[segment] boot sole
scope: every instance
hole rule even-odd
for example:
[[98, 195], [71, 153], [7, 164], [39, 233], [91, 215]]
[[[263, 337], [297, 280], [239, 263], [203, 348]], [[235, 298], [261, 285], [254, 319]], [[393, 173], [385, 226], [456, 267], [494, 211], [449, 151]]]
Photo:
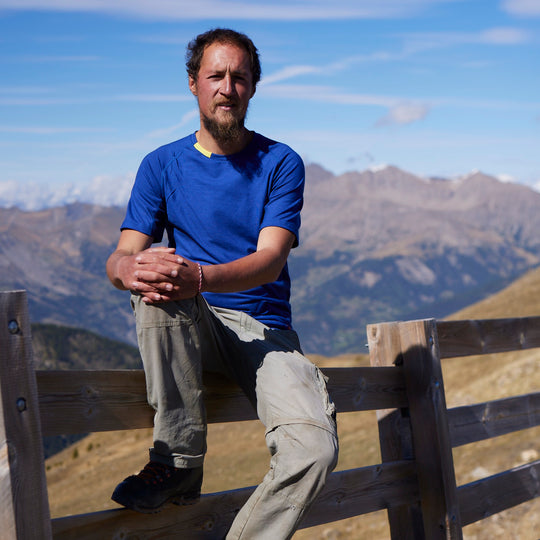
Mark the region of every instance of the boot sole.
[[155, 514], [161, 512], [164, 508], [173, 504], [179, 506], [186, 506], [196, 504], [200, 499], [200, 494], [196, 495], [188, 495], [172, 496], [166, 500], [161, 505], [154, 507], [146, 507], [112, 498], [112, 500], [128, 509], [145, 514]]

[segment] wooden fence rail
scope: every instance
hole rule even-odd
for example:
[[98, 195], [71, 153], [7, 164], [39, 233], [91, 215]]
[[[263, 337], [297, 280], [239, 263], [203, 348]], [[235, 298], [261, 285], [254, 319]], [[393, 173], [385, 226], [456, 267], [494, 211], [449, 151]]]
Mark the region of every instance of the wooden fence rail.
[[[377, 410], [382, 464], [332, 473], [324, 490], [302, 526], [307, 527], [381, 510], [387, 509], [392, 539], [462, 539], [462, 527], [540, 495], [540, 460], [461, 486], [456, 485], [451, 448], [540, 425], [540, 392], [451, 409], [447, 409], [440, 358], [483, 354], [540, 347], [540, 317], [476, 321], [437, 321], [433, 319], [368, 325], [371, 367], [323, 369], [330, 379], [329, 389], [339, 412]], [[41, 436], [151, 427], [154, 416], [146, 401], [144, 374], [141, 370], [77, 371], [35, 371], [33, 367], [30, 329], [25, 291], [0, 292], [0, 527], [5, 540], [54, 539], [158, 538], [211, 539], [223, 537], [238, 510], [251, 493], [254, 487], [203, 495], [198, 505], [165, 509], [157, 515], [141, 515], [122, 508], [50, 520]], [[221, 377], [205, 376], [206, 399], [209, 422], [230, 422], [255, 419], [256, 415], [239, 389]]]

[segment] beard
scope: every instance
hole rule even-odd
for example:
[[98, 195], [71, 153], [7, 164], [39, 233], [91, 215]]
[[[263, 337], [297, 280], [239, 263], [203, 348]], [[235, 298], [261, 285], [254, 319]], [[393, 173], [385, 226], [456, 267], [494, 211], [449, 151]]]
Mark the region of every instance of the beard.
[[241, 139], [245, 131], [244, 126], [246, 115], [240, 117], [236, 117], [232, 115], [225, 121], [221, 122], [202, 114], [202, 121], [205, 128], [218, 143], [225, 143]]

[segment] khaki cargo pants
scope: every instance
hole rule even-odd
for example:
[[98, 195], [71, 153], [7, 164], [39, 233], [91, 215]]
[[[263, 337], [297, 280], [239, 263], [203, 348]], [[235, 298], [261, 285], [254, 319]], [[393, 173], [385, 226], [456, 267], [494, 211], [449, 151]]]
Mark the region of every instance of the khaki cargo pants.
[[150, 450], [151, 459], [179, 467], [189, 468], [202, 465], [206, 448], [206, 417], [202, 393], [202, 369], [225, 374], [238, 383], [255, 408], [266, 429], [266, 443], [271, 453], [270, 470], [235, 519], [226, 539], [266, 539], [277, 540], [291, 538], [302, 518], [324, 485], [327, 476], [336, 465], [338, 452], [334, 405], [329, 398], [322, 372], [303, 355], [295, 332], [270, 328], [242, 312], [210, 307], [201, 295], [189, 300], [148, 306], [136, 295], [132, 295], [132, 303], [136, 316], [139, 345], [147, 381], [148, 402], [156, 409], [154, 424], [154, 446]]

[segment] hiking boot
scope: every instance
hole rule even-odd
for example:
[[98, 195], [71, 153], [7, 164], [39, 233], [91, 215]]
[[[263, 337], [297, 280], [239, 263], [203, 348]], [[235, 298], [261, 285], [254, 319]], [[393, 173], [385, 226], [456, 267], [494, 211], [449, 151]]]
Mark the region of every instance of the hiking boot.
[[199, 500], [203, 474], [203, 467], [185, 469], [172, 467], [158, 462], [151, 461], [136, 475], [129, 476], [118, 485], [111, 496], [112, 500], [130, 509], [143, 513], [152, 513], [159, 512], [164, 504], [170, 502], [176, 504], [193, 504]]

